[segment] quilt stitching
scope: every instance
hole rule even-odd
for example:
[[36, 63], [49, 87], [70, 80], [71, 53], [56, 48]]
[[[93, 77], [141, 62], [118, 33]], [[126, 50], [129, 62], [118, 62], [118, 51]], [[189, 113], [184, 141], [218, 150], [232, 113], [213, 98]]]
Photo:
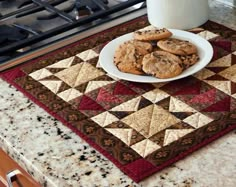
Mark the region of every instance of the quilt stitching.
[[[98, 58], [99, 52], [90, 49], [71, 57], [67, 58], [36, 71], [28, 75], [38, 81], [65, 101], [70, 103], [100, 126], [109, 132], [127, 145], [144, 158], [159, 149], [166, 146], [197, 129], [202, 127], [213, 121], [215, 116], [207, 115], [206, 112], [214, 110], [211, 104], [219, 102], [216, 98], [216, 88], [230, 95], [233, 95], [235, 78], [235, 67], [233, 59], [234, 53], [215, 60], [205, 68], [204, 73], [198, 73], [194, 76], [214, 87], [204, 90], [207, 86], [202, 85], [202, 82], [196, 80], [196, 87], [192, 90], [187, 90], [181, 89], [181, 92], [171, 94], [165, 91], [165, 83], [163, 90], [161, 86], [150, 91], [145, 92], [141, 95], [123, 84], [112, 79], [112, 77], [109, 82], [104, 77], [109, 76], [98, 66]], [[198, 34], [208, 40], [215, 39], [218, 35], [208, 31], [203, 31]], [[62, 84], [62, 82], [70, 86], [68, 89], [58, 93]], [[79, 86], [85, 84], [84, 93], [75, 88]], [[46, 68], [55, 69], [60, 69], [61, 71], [50, 72]], [[77, 63], [73, 62], [76, 58], [80, 58]], [[116, 116], [117, 113], [123, 113], [123, 116]], [[197, 102], [201, 107], [195, 107]], [[119, 122], [126, 125], [121, 126]], [[185, 98], [185, 95], [191, 96]], [[136, 136], [140, 138], [135, 140]]]
[[[214, 49], [214, 55], [211, 63], [199, 72], [187, 78], [167, 83], [148, 84], [134, 83], [117, 79], [104, 72], [100, 66], [98, 60], [99, 53], [103, 45], [98, 45], [94, 48], [76, 53], [64, 53], [64, 58], [61, 56], [55, 59], [49, 58], [41, 61], [30, 67], [26, 66], [21, 69], [26, 74], [14, 81], [26, 90], [53, 111], [67, 121], [75, 128], [85, 135], [98, 145], [109, 153], [121, 164], [131, 168], [133, 164], [144, 163], [148, 167], [153, 168], [162, 164], [175, 157], [181, 153], [198, 144], [206, 138], [218, 133], [230, 126], [236, 124], [236, 78], [234, 72], [236, 72], [236, 55], [235, 42], [229, 40], [229, 33], [234, 33], [230, 30], [226, 38], [225, 33], [220, 30], [222, 28], [216, 24], [210, 24], [208, 23], [204, 26], [212, 31], [205, 30], [197, 34], [210, 41]], [[117, 35], [114, 31], [113, 36]]]

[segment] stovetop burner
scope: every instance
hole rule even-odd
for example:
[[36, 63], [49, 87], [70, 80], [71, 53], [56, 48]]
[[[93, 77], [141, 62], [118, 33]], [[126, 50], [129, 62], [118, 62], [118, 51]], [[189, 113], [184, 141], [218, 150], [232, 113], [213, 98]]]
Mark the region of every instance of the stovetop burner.
[[[0, 0], [0, 46], [0, 65], [1, 67], [1, 62], [6, 64], [5, 55], [9, 54], [11, 59], [17, 58], [23, 55], [26, 55], [40, 49], [66, 39], [72, 36], [79, 35], [84, 32], [93, 28], [97, 28], [99, 26], [119, 19], [125, 16], [130, 17], [131, 13], [132, 13], [145, 8], [145, 0], [69, 0]], [[133, 6], [140, 4], [138, 8]]]
[[26, 39], [27, 38], [29, 34], [23, 30], [19, 28], [6, 25], [0, 25], [0, 44], [1, 46], [8, 45], [8, 42], [16, 42], [20, 40]]

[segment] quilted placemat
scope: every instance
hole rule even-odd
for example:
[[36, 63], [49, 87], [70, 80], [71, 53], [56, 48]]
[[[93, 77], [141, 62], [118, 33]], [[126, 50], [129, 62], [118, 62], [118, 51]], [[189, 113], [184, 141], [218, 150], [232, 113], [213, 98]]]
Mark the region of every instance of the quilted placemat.
[[154, 84], [146, 84], [130, 82], [116, 79], [105, 72], [99, 65], [98, 61], [99, 53], [104, 45], [116, 37], [148, 26], [147, 17], [141, 17], [84, 39], [64, 48], [45, 55], [22, 65], [1, 73], [1, 77], [21, 91], [34, 102], [43, 108], [54, 117], [61, 121], [103, 154], [125, 173], [137, 182], [179, 160], [228, 132], [236, 128], [236, 32], [219, 24], [210, 21], [203, 25], [201, 30], [197, 30], [195, 34], [199, 35], [210, 41], [214, 49], [214, 55], [210, 64], [205, 68], [192, 76], [177, 81]]

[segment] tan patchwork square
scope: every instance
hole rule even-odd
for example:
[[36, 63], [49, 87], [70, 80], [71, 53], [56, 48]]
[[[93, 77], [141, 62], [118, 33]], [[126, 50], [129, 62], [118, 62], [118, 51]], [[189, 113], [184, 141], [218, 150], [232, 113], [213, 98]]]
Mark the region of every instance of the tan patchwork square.
[[121, 121], [133, 128], [139, 132], [145, 137], [148, 138], [174, 124], [178, 123], [180, 120], [159, 106], [154, 104], [153, 104], [134, 113], [122, 119]]
[[90, 64], [85, 62], [82, 62], [82, 63], [72, 66], [67, 69], [61, 71], [55, 74], [55, 76], [62, 80], [66, 83], [72, 87], [75, 87], [82, 84], [94, 79], [105, 74], [104, 72], [96, 68]]
[[98, 56], [100, 54], [97, 54], [94, 50], [90, 49], [88, 50], [87, 50], [76, 55], [78, 57], [84, 61], [87, 61]]
[[60, 61], [46, 67], [49, 68], [69, 68], [72, 64], [75, 58], [75, 56], [74, 56], [61, 60]]
[[234, 82], [236, 82], [236, 72], [235, 74], [236, 70], [236, 64], [234, 65], [233, 65], [225, 70], [219, 73], [219, 75], [220, 75], [225, 78]]
[[40, 69], [29, 74], [29, 76], [33, 78], [33, 79], [38, 81], [39, 80], [44, 79], [42, 78], [48, 77], [52, 75], [52, 73], [45, 68], [41, 68], [43, 69]]
[[220, 36], [216, 34], [206, 30], [204, 31], [203, 31], [197, 34], [207, 40], [213, 39], [214, 38], [218, 36]]

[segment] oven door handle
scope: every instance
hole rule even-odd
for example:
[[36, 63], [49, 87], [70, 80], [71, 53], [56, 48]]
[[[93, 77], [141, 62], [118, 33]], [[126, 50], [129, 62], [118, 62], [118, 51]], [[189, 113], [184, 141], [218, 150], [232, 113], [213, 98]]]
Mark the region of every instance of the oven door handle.
[[20, 170], [16, 169], [14, 170], [13, 170], [7, 173], [6, 176], [7, 187], [13, 187], [13, 183], [15, 187], [16, 186], [28, 187], [41, 187], [41, 185], [28, 176], [21, 172]]
[[15, 176], [22, 173], [17, 169], [9, 172], [8, 172], [6, 176], [8, 187], [13, 187], [12, 181], [13, 182], [12, 178], [17, 177]]

